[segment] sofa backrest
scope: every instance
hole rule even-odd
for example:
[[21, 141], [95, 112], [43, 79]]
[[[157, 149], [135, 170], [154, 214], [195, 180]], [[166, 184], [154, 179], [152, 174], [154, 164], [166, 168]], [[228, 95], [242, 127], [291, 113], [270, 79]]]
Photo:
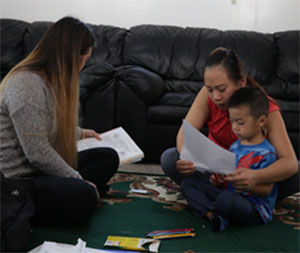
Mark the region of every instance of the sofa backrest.
[[[6, 74], [7, 74], [9, 70], [28, 55], [39, 41], [44, 33], [54, 22], [35, 22], [31, 23], [13, 19], [0, 19], [1, 35], [1, 81]], [[93, 50], [91, 58], [87, 61], [86, 67], [96, 64], [105, 62], [106, 64], [110, 64], [114, 66], [122, 65], [122, 50], [127, 31], [127, 29], [109, 26], [88, 24], [96, 38], [95, 48]]]
[[[173, 135], [177, 130], [191, 105], [196, 95], [203, 85], [203, 69], [206, 58], [210, 51], [220, 46], [236, 50], [246, 67], [246, 72], [263, 86], [271, 97], [276, 99], [281, 106], [283, 117], [297, 154], [299, 156], [299, 116], [300, 58], [300, 31], [289, 31], [273, 33], [263, 33], [237, 30], [223, 31], [217, 29], [203, 28], [154, 25], [139, 25], [127, 29], [113, 26], [88, 24], [96, 38], [96, 44], [92, 54], [81, 74], [81, 97], [84, 102], [90, 99], [89, 109], [95, 107], [95, 113], [101, 111], [100, 107], [110, 106], [109, 110], [103, 109], [101, 121], [107, 121], [106, 128], [98, 130], [107, 130], [126, 120], [126, 114], [116, 106], [116, 96], [124, 100], [124, 104], [128, 103], [127, 98], [118, 93], [115, 87], [126, 87], [130, 93], [136, 96], [139, 104], [147, 105], [146, 109], [140, 107], [140, 114], [145, 112], [146, 118], [144, 124], [150, 124], [159, 125], [164, 124], [174, 126]], [[1, 37], [1, 79], [7, 74], [9, 70], [30, 53], [52, 22], [35, 22], [31, 23], [12, 19], [0, 19]], [[104, 124], [93, 116], [93, 111], [87, 114], [87, 125], [100, 127]], [[106, 102], [105, 106], [99, 105], [99, 96]], [[120, 114], [125, 119], [116, 121]]]
[[[221, 31], [216, 29], [198, 28], [185, 28], [173, 26], [141, 25], [130, 28], [128, 32], [123, 49], [123, 64], [128, 65], [139, 66], [160, 76], [165, 81], [165, 92], [162, 96], [169, 92], [182, 97], [187, 93], [195, 95], [203, 85], [203, 69], [207, 55], [214, 49], [220, 46], [235, 50], [239, 55], [244, 63], [247, 73], [265, 88], [269, 95], [276, 99], [280, 100], [279, 102], [285, 104], [286, 101], [299, 101], [299, 60], [300, 56], [299, 51], [299, 31], [291, 31], [269, 34], [246, 31]], [[189, 107], [193, 101], [182, 100], [186, 101], [181, 105]], [[132, 84], [133, 89], [142, 96], [137, 85]], [[157, 97], [158, 104], [161, 97]], [[283, 110], [285, 110], [286, 105], [283, 105]], [[148, 100], [146, 97], [140, 99]], [[141, 81], [136, 78], [136, 82]]]
[[27, 28], [30, 24], [26, 22], [17, 20], [9, 19], [0, 19], [1, 37], [1, 56], [0, 60], [1, 68], [1, 81], [8, 72], [14, 66], [23, 59], [24, 51], [24, 35]]
[[299, 101], [299, 94], [300, 72], [300, 31], [287, 31], [285, 32], [279, 32], [274, 34], [275, 43], [276, 47], [276, 66], [275, 73], [276, 71], [276, 76], [280, 81], [280, 85], [275, 85], [270, 88], [269, 91], [271, 94], [279, 99], [283, 99], [288, 98], [288, 100]]
[[236, 50], [245, 64], [247, 73], [251, 75], [257, 81], [265, 84], [272, 81], [276, 66], [276, 47], [274, 38], [272, 34], [266, 34], [244, 31], [221, 31], [216, 29], [198, 28], [184, 28], [172, 26], [143, 25], [132, 27], [129, 31], [124, 45], [123, 58], [123, 63], [128, 64], [142, 66], [159, 74], [167, 79], [192, 80], [203, 80], [203, 67], [208, 53], [217, 47], [222, 46], [231, 49]]
[[[139, 66], [158, 74], [166, 80], [178, 80], [203, 81], [203, 66], [208, 53], [216, 47], [221, 46], [236, 50], [245, 64], [247, 73], [266, 88], [275, 98], [282, 99], [286, 97], [295, 101], [299, 101], [299, 81], [300, 77], [299, 54], [299, 43], [300, 31], [288, 31], [271, 34], [243, 31], [223, 31], [215, 29], [151, 25], [145, 25], [135, 26], [129, 29], [110, 26], [88, 24], [96, 36], [96, 44], [91, 57], [86, 67], [95, 64], [103, 63], [115, 66], [132, 65]], [[1, 31], [1, 70], [4, 74], [26, 56], [34, 47], [44, 33], [53, 22], [36, 22], [30, 23], [19, 20], [9, 19], [0, 19]], [[268, 90], [269, 85], [282, 80], [282, 85], [277, 85]]]

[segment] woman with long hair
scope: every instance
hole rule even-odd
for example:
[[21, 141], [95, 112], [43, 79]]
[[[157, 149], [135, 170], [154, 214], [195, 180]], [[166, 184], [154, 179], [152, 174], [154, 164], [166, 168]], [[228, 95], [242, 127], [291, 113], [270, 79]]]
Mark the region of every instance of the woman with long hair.
[[[237, 140], [237, 136], [233, 133], [227, 110], [227, 102], [233, 93], [240, 88], [248, 86], [253, 87], [257, 87], [265, 92], [259, 84], [245, 73], [244, 65], [235, 51], [220, 47], [215, 49], [208, 56], [204, 68], [204, 87], [201, 89], [187, 114], [185, 119], [198, 130], [201, 130], [204, 125], [207, 124], [209, 132], [208, 138], [217, 144], [226, 149], [235, 141]], [[245, 168], [241, 168], [232, 175], [225, 178], [239, 190], [250, 191], [258, 184], [278, 182], [290, 177], [298, 172], [298, 164], [295, 152], [289, 139], [283, 119], [278, 105], [272, 98], [268, 97], [269, 101], [269, 109], [268, 122], [265, 128], [266, 137], [275, 148], [278, 155], [278, 160], [263, 170], [250, 170]], [[196, 172], [192, 161], [187, 161], [179, 159], [179, 154], [183, 145], [183, 131], [181, 126], [177, 136], [177, 147], [168, 149], [164, 151], [161, 157], [161, 165], [166, 175], [170, 176], [175, 181], [180, 185], [184, 177], [193, 175], [202, 177], [205, 181], [209, 176]], [[291, 189], [284, 189], [286, 193], [293, 193], [298, 190], [297, 177], [291, 177], [294, 183], [289, 185]]]
[[40, 41], [29, 55], [9, 72], [0, 85], [0, 132], [0, 170], [8, 178], [32, 178], [34, 199], [36, 204], [36, 218], [41, 221], [78, 222], [85, 220], [93, 214], [100, 197], [108, 191], [107, 183], [119, 166], [119, 159], [117, 154], [113, 149], [107, 148], [94, 149], [77, 153], [76, 142], [79, 138], [100, 137], [94, 130], [78, 128], [79, 74], [91, 54], [95, 39], [89, 27], [79, 20], [72, 17], [65, 17], [53, 24], [43, 36]]

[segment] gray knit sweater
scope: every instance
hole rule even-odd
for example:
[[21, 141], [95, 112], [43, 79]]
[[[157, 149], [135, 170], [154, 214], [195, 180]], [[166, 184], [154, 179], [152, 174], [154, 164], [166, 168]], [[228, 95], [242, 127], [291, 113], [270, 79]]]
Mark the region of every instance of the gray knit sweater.
[[14, 75], [10, 78], [0, 98], [0, 170], [8, 177], [18, 177], [29, 176], [38, 171], [50, 175], [65, 177], [81, 178], [80, 174], [66, 163], [56, 151], [53, 136], [56, 134], [49, 135], [53, 122], [53, 100], [51, 94], [44, 81], [39, 75], [31, 72], [22, 72]]

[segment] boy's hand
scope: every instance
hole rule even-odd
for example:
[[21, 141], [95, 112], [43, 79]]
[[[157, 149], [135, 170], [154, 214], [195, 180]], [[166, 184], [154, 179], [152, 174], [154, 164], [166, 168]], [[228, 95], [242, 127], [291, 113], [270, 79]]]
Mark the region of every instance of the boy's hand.
[[234, 172], [229, 174], [225, 177], [225, 181], [226, 180], [232, 183], [232, 184], [236, 189], [246, 191], [251, 191], [256, 185], [256, 171], [254, 170], [249, 169], [245, 168], [239, 168]]
[[224, 181], [225, 175], [221, 174], [215, 174], [215, 173], [211, 175], [209, 180], [212, 185], [215, 186], [223, 185], [224, 183]]
[[216, 174], [211, 174], [210, 179], [209, 177], [209, 182], [214, 186], [216, 186]]

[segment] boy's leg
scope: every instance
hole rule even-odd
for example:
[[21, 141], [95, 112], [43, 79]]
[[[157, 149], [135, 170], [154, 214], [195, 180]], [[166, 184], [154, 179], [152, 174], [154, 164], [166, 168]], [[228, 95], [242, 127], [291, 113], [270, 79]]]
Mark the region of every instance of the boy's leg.
[[216, 200], [215, 207], [216, 207], [215, 214], [219, 215], [224, 218], [227, 219], [236, 221], [240, 223], [251, 224], [255, 224], [262, 223], [262, 220], [258, 212], [255, 208], [254, 204], [249, 200], [242, 196], [236, 193], [225, 190], [220, 194]]
[[205, 217], [208, 211], [215, 212], [215, 201], [223, 190], [219, 188], [215, 187], [208, 183], [202, 181], [201, 179], [193, 177], [187, 177], [182, 181], [181, 186], [181, 190], [191, 209], [194, 215], [201, 217]]

